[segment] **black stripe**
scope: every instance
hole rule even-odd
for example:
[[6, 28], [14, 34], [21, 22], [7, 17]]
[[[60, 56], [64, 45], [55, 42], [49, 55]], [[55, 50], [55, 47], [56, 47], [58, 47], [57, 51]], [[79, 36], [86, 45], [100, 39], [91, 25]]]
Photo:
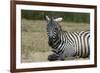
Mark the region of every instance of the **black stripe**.
[[[60, 40], [54, 43], [55, 45], [53, 45], [53, 48], [59, 50], [57, 49], [61, 43], [61, 40], [59, 39]], [[55, 44], [55, 43], [56, 43], [57, 44]]]
[[[84, 40], [84, 46], [85, 48], [84, 48], [85, 53], [84, 54], [83, 57], [86, 57], [87, 56], [87, 49], [89, 49], [89, 45], [88, 45], [88, 37], [86, 37], [89, 33], [87, 32], [87, 33], [86, 32], [83, 39]], [[85, 42], [87, 42], [87, 46], [86, 46], [86, 43]], [[85, 41], [85, 39], [87, 39], [87, 41]], [[88, 47], [87, 47], [88, 46]]]
[[90, 34], [87, 38], [88, 46], [88, 52], [87, 56], [91, 55], [90, 54], [90, 40], [89, 42], [90, 38]]
[[[77, 45], [78, 46], [78, 51], [77, 50], [78, 54], [75, 55], [79, 56], [79, 46], [78, 45], [79, 45], [79, 39], [78, 39], [78, 34], [74, 32], [73, 33], [70, 33], [73, 37], [76, 42], [75, 43], [75, 45]], [[75, 37], [77, 37], [75, 38]], [[76, 41], [76, 40], [78, 40]], [[75, 49], [77, 49], [75, 48]], [[77, 34], [77, 35], [76, 35]], [[76, 39], [77, 38], [77, 39]], [[78, 42], [77, 42], [78, 41]], [[78, 43], [78, 44], [77, 43]]]
[[71, 36], [71, 33], [66, 33], [67, 37], [72, 44], [74, 41]]
[[83, 50], [85, 50], [85, 48], [83, 48], [83, 44], [85, 43], [81, 42], [84, 40], [81, 38], [85, 37], [83, 36], [85, 32], [82, 31], [82, 33], [81, 31], [79, 35], [80, 39], [79, 37], [80, 41], [80, 44], [79, 45], [81, 46], [80, 50], [81, 48], [81, 53], [80, 57], [83, 57], [83, 53], [84, 55]]

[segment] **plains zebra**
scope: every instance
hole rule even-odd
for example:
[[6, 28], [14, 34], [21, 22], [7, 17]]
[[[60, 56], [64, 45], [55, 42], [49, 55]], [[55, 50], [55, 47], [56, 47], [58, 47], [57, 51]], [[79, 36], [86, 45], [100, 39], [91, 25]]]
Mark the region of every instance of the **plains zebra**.
[[58, 22], [62, 20], [62, 18], [58, 18], [54, 19], [54, 17], [48, 18], [50, 17], [46, 16], [47, 24], [48, 39], [48, 43], [53, 49], [52, 48], [53, 54], [49, 55], [48, 58], [49, 61], [60, 60], [64, 60], [66, 56], [67, 57], [73, 57], [78, 56], [84, 58], [89, 57], [90, 53], [90, 48], [89, 43], [90, 33], [89, 31], [73, 32], [63, 31], [61, 28], [61, 27]]

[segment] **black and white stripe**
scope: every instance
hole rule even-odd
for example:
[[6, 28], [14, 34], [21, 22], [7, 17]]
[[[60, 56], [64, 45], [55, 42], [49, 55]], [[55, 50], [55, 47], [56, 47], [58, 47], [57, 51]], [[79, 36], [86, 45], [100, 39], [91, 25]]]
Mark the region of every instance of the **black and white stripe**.
[[84, 58], [89, 57], [90, 53], [89, 38], [90, 40], [90, 32], [88, 31], [74, 32], [70, 32], [64, 31], [62, 30], [60, 25], [57, 23], [63, 19], [61, 18], [54, 19], [53, 17], [49, 18], [50, 17], [46, 16], [47, 22], [47, 26], [48, 38], [49, 42], [48, 40], [49, 45], [53, 48], [52, 50], [54, 53], [53, 54], [48, 56], [48, 60], [52, 61], [53, 60], [64, 60], [66, 56], [67, 57], [71, 57], [78, 56]]

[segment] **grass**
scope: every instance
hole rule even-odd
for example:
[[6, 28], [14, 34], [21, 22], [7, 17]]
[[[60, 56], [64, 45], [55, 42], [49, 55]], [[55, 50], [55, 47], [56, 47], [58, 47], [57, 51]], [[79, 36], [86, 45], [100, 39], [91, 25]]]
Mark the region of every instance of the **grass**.
[[[22, 19], [21, 25], [22, 23], [22, 27], [21, 30], [22, 28], [21, 36], [22, 40], [21, 41], [21, 48], [22, 46], [21, 50], [22, 54], [21, 52], [21, 61], [24, 62], [36, 62], [43, 61], [47, 61], [48, 55], [51, 54], [51, 49], [48, 44], [48, 38], [46, 28], [47, 28], [46, 25], [47, 25], [46, 21], [40, 20], [30, 20]], [[89, 30], [89, 24], [83, 23], [77, 23], [67, 22], [69, 23], [65, 22], [61, 22], [60, 24], [63, 30], [68, 31], [76, 31]]]

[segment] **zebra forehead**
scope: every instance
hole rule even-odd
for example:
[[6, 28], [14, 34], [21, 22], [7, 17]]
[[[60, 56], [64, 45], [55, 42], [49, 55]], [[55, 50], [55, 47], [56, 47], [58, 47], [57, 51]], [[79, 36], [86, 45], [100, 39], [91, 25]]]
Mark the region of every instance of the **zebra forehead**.
[[58, 23], [52, 19], [48, 22], [48, 25], [58, 25]]

